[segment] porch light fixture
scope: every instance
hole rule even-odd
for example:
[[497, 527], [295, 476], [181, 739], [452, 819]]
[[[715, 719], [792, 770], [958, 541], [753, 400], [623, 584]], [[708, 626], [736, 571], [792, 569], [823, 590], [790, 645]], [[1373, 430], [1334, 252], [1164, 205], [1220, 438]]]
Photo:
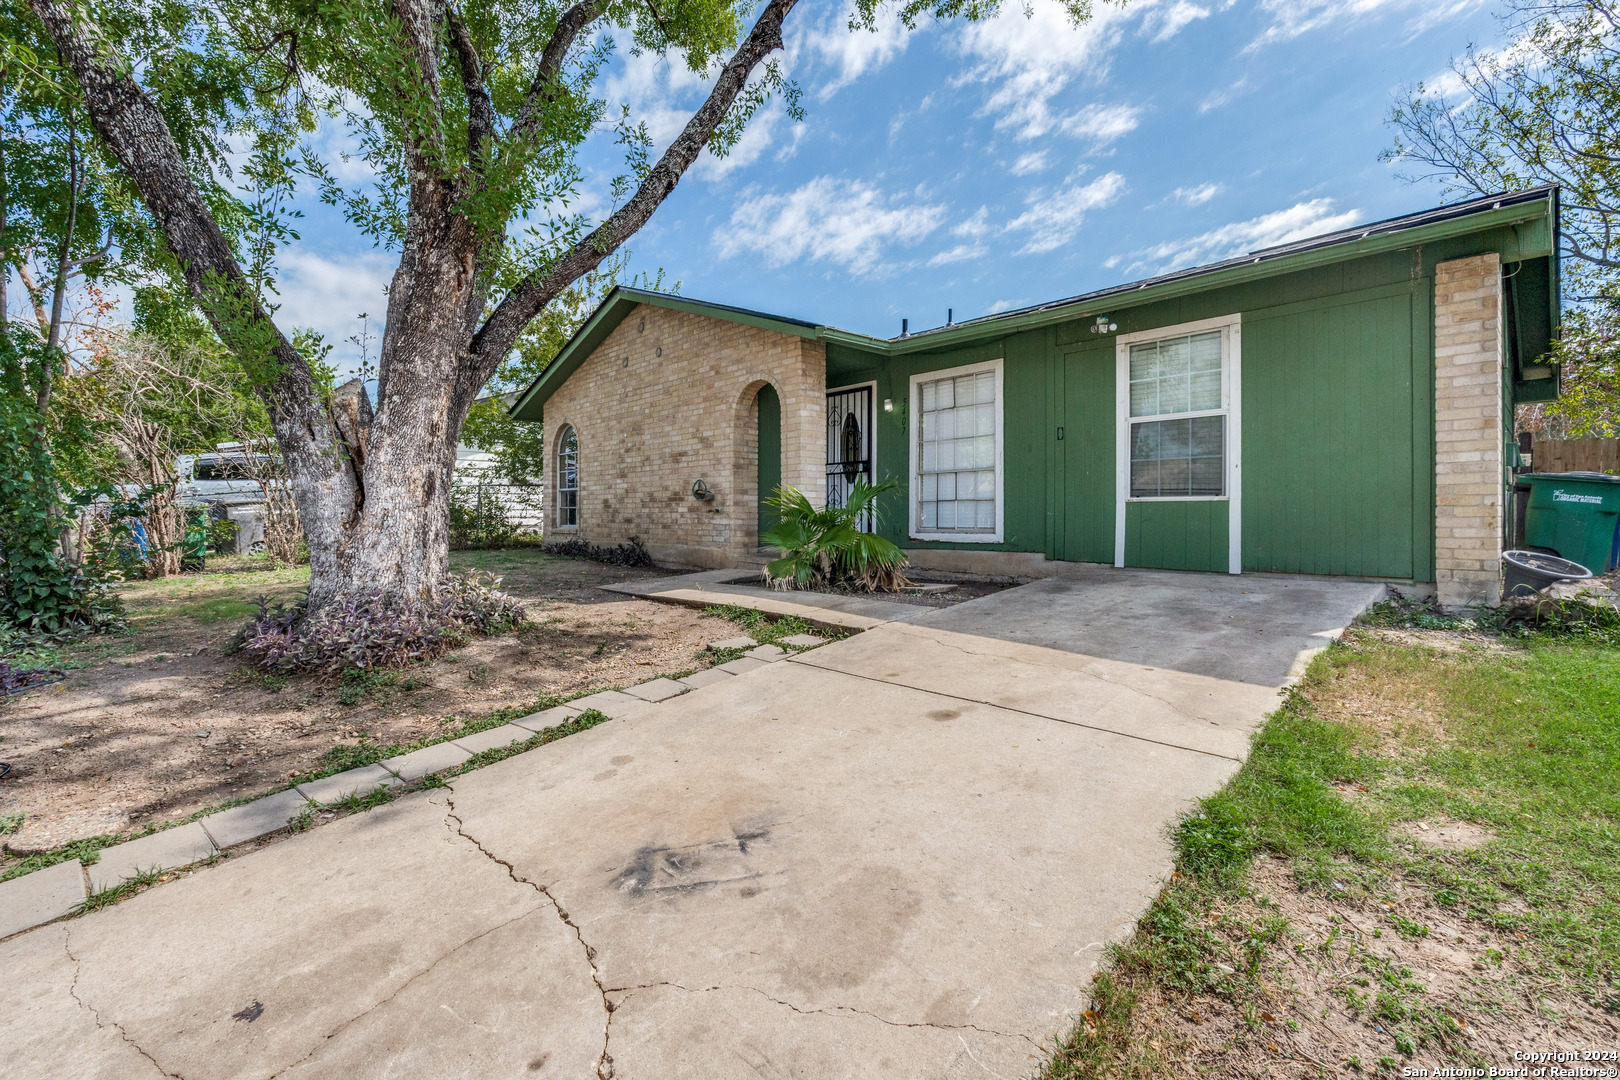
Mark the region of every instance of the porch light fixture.
[[893, 401], [892, 398], [885, 398], [883, 402], [883, 411], [886, 413], [892, 413], [894, 409]]
[[1097, 334], [1113, 332], [1118, 329], [1117, 324], [1111, 321], [1109, 316], [1101, 315], [1096, 317], [1094, 324], [1090, 328], [1090, 332]]

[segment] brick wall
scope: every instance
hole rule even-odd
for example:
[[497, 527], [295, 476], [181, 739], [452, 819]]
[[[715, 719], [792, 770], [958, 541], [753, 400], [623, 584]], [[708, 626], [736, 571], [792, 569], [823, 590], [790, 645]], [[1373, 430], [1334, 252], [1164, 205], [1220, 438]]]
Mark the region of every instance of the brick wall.
[[1500, 260], [1496, 253], [1438, 264], [1435, 277], [1436, 585], [1440, 605], [1451, 608], [1500, 603], [1499, 573], [1504, 501], [1501, 293]]
[[[825, 425], [825, 346], [797, 337], [649, 305], [638, 305], [545, 403], [547, 504], [552, 507], [556, 442], [565, 424], [576, 429], [579, 446], [579, 529], [563, 531], [548, 521], [549, 536], [577, 535], [598, 544], [618, 544], [633, 535], [642, 538], [661, 565], [726, 567], [757, 547], [757, 393], [765, 383], [773, 386], [781, 403], [782, 483], [797, 487], [819, 506], [824, 497]], [[702, 478], [716, 494], [713, 502], [700, 502], [691, 496], [692, 481]]]

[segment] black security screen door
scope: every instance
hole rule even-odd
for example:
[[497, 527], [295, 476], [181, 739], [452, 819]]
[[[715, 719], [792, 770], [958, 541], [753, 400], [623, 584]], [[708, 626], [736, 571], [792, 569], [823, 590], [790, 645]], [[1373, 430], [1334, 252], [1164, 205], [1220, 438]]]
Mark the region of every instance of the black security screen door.
[[[873, 483], [873, 387], [867, 386], [830, 392], [827, 397], [827, 432], [826, 483], [827, 505], [837, 507], [846, 505], [851, 488], [858, 478]], [[862, 529], [870, 529], [872, 524], [869, 520], [862, 520]]]

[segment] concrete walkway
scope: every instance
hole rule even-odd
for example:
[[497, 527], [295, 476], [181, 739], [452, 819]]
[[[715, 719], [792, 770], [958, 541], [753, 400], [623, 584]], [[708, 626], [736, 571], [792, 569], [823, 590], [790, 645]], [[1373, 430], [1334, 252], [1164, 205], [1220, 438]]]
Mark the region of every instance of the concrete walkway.
[[1170, 869], [1164, 825], [1230, 776], [1300, 655], [1321, 645], [1383, 591], [1379, 585], [1094, 570], [879, 624], [855, 637], [621, 714], [621, 718], [380, 808], [222, 862], [106, 910], [0, 941], [0, 1058], [8, 1075], [35, 1077], [600, 1077], [713, 1080], [736, 1077], [1025, 1077], [1080, 1010], [1105, 944], [1127, 933]]

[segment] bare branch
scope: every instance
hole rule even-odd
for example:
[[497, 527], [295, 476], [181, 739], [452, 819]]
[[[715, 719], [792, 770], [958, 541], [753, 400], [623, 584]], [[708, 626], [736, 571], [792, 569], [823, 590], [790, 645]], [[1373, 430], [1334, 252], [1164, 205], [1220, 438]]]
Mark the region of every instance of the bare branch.
[[17, 272], [29, 296], [42, 339], [48, 337], [50, 329], [50, 318], [44, 307], [43, 290], [34, 278], [25, 260], [19, 257], [15, 264]]
[[94, 253], [79, 259], [70, 260], [67, 265], [70, 271], [80, 270], [84, 267], [102, 260], [109, 254], [113, 245], [113, 227], [109, 225], [105, 243]]

